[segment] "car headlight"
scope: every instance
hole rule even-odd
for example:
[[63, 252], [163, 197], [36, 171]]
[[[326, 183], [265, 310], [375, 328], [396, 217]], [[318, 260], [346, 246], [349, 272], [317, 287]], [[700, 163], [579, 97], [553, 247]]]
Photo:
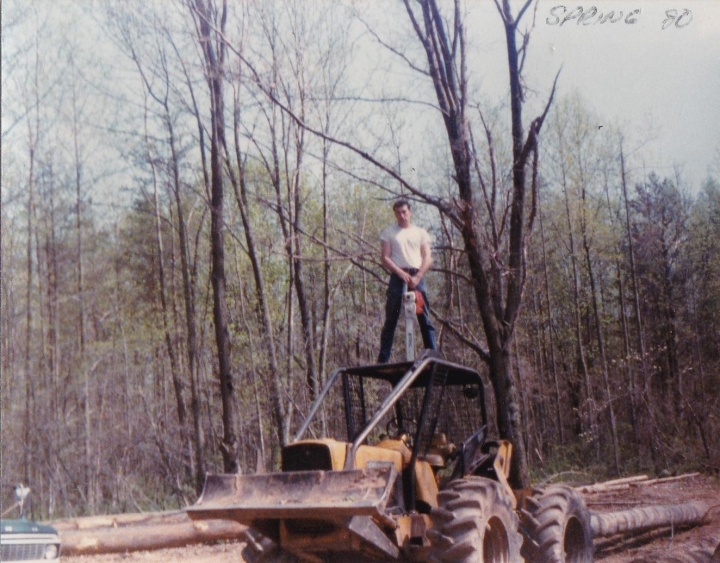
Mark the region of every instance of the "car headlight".
[[55, 544], [50, 544], [46, 546], [46, 547], [44, 555], [44, 558], [48, 560], [56, 559], [58, 556], [58, 546]]

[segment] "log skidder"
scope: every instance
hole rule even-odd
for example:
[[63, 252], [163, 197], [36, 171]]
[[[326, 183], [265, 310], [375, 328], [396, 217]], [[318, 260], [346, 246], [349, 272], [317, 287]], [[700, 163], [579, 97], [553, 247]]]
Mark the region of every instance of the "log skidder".
[[563, 485], [552, 485], [544, 488], [535, 489], [532, 495], [526, 499], [526, 507], [520, 511], [521, 526], [525, 537], [521, 553], [527, 562], [538, 563], [592, 563], [594, 558], [593, 538], [589, 511], [579, 493], [569, 486]]
[[[249, 526], [245, 556], [249, 563], [357, 563], [365, 561], [431, 563], [522, 563], [522, 518], [528, 531], [525, 549], [531, 554], [526, 563], [589, 563], [585, 541], [590, 530], [583, 502], [565, 489], [551, 488], [526, 502], [524, 492], [512, 490], [507, 480], [511, 468], [512, 446], [508, 441], [491, 439], [483, 380], [477, 370], [447, 361], [434, 351], [426, 351], [414, 361], [340, 368], [331, 374], [293, 440], [281, 450], [281, 472], [253, 475], [207, 475], [203, 494], [187, 513], [194, 519], [227, 518]], [[344, 421], [329, 413], [345, 413]]]

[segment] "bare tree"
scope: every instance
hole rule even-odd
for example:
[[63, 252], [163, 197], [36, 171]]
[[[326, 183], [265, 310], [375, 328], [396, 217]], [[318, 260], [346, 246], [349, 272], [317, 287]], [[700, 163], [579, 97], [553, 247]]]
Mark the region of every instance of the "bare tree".
[[[433, 199], [415, 189], [411, 191], [449, 216], [461, 234], [473, 284], [475, 299], [484, 329], [487, 349], [480, 354], [488, 366], [496, 398], [499, 434], [513, 443], [517, 456], [510, 477], [514, 487], [526, 486], [529, 479], [515, 372], [512, 368], [511, 349], [526, 277], [524, 252], [528, 234], [534, 223], [537, 183], [538, 137], [554, 94], [554, 88], [543, 113], [533, 121], [526, 134], [522, 112], [525, 99], [521, 79], [529, 38], [529, 31], [521, 32], [519, 24], [532, 2], [528, 0], [515, 16], [508, 0], [495, 3], [504, 25], [509, 69], [512, 149], [512, 184], [508, 207], [501, 214], [509, 213], [509, 217], [496, 217], [496, 205], [499, 187], [495, 173], [489, 179], [481, 172], [469, 120], [466, 34], [460, 2], [455, 2], [451, 17], [445, 19], [436, 0], [421, 0], [416, 3], [404, 0], [408, 16], [426, 55], [428, 72], [445, 126], [449, 148], [452, 158], [458, 198], [453, 207]], [[490, 218], [484, 233], [478, 205], [485, 205]], [[491, 160], [494, 166], [493, 144], [489, 128], [485, 126]], [[506, 234], [499, 227], [506, 221], [510, 225]], [[518, 47], [518, 36], [522, 42]]]
[[275, 333], [267, 294], [265, 278], [261, 264], [261, 259], [258, 247], [255, 240], [255, 230], [250, 217], [247, 179], [246, 174], [246, 160], [242, 154], [240, 144], [240, 112], [239, 93], [236, 89], [234, 99], [234, 116], [233, 123], [235, 158], [234, 167], [227, 151], [226, 156], [229, 177], [232, 184], [241, 218], [247, 253], [251, 263], [255, 288], [256, 308], [260, 323], [263, 346], [267, 355], [267, 359], [273, 390], [273, 401], [276, 426], [278, 430], [280, 444], [285, 444], [289, 438], [289, 430], [287, 413], [284, 400], [284, 391], [279, 368], [275, 340]]
[[[224, 178], [223, 154], [225, 149], [225, 112], [223, 91], [226, 47], [223, 35], [227, 19], [227, 1], [223, 0], [219, 11], [213, 0], [188, 0], [188, 5], [195, 19], [198, 37], [204, 57], [205, 73], [211, 100], [211, 138], [210, 161], [211, 185], [211, 227], [213, 307], [223, 417], [223, 438], [220, 446], [225, 473], [236, 473], [239, 467], [234, 398], [234, 378], [231, 358], [226, 291], [224, 236]], [[219, 29], [220, 37], [215, 34], [215, 28]]]

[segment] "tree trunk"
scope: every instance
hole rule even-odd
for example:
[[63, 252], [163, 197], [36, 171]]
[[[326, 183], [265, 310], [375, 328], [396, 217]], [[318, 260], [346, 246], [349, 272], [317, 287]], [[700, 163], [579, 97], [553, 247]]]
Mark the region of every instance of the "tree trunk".
[[[634, 240], [632, 233], [632, 226], [630, 214], [630, 204], [628, 196], [624, 152], [621, 144], [620, 149], [621, 183], [625, 213], [625, 224], [633, 297], [637, 341], [642, 389], [638, 392], [643, 402], [641, 412], [646, 412], [650, 422], [654, 425], [654, 414], [650, 401], [650, 377], [647, 364], [647, 356], [642, 312], [640, 304], [640, 285], [635, 257]], [[660, 458], [665, 458], [665, 451], [664, 446], [654, 429], [645, 424], [642, 430], [646, 447], [649, 451], [657, 470], [668, 464], [661, 462]]]
[[[165, 246], [162, 231], [162, 220], [158, 190], [158, 180], [155, 159], [151, 153], [151, 145], [148, 133], [147, 122], [145, 122], [144, 140], [147, 153], [146, 157], [151, 169], [153, 190], [152, 197], [152, 203], [154, 215], [155, 237], [155, 243], [158, 263], [157, 272], [159, 285], [158, 289], [166, 348], [170, 365], [178, 424], [183, 447], [189, 443], [189, 438], [186, 425], [187, 411], [183, 390], [183, 385], [180, 375], [180, 368], [173, 339], [171, 328], [170, 309], [168, 304], [165, 259]], [[133, 57], [142, 76], [143, 71], [138, 58]], [[149, 82], [146, 81], [148, 93], [152, 95]], [[147, 104], [144, 116], [147, 120]]]
[[556, 423], [560, 445], [564, 445], [565, 441], [562, 419], [562, 404], [557, 366], [555, 347], [555, 337], [553, 313], [553, 306], [551, 298], [549, 277], [542, 208], [539, 203], [539, 218], [541, 242], [545, 298], [549, 344], [553, 385], [555, 397], [555, 413]]
[[598, 342], [598, 346], [601, 363], [601, 367], [609, 417], [615, 467], [616, 475], [620, 473], [619, 441], [617, 431], [617, 425], [614, 405], [609, 376], [604, 340], [600, 318], [598, 298], [593, 265], [591, 260], [589, 243], [585, 230], [583, 233], [583, 243], [588, 271], [593, 308], [594, 322], [596, 335]]
[[191, 395], [193, 418], [195, 422], [195, 470], [196, 492], [201, 492], [206, 473], [205, 466], [204, 451], [205, 441], [200, 416], [199, 394], [197, 390], [199, 379], [199, 370], [197, 324], [197, 317], [195, 308], [196, 278], [191, 275], [191, 260], [189, 255], [187, 226], [184, 214], [183, 203], [180, 192], [180, 178], [178, 158], [175, 137], [169, 109], [165, 104], [165, 114], [167, 123], [172, 162], [172, 182], [178, 220], [178, 235], [180, 247], [184, 304], [187, 332], [187, 345], [188, 367], [191, 384]]
[[[403, 0], [416, 34], [426, 53], [429, 75], [433, 83], [446, 130], [458, 193], [457, 210], [451, 211], [454, 222], [461, 232], [470, 270], [476, 302], [482, 321], [488, 348], [487, 357], [491, 379], [496, 396], [497, 419], [500, 436], [511, 441], [516, 449], [509, 482], [515, 487], [524, 488], [529, 480], [516, 378], [512, 368], [510, 354], [525, 281], [525, 242], [534, 218], [534, 211], [528, 215], [525, 207], [527, 194], [536, 197], [537, 137], [552, 99], [552, 94], [543, 115], [533, 122], [526, 140], [523, 125], [522, 114], [523, 100], [520, 52], [525, 50], [526, 43], [519, 50], [516, 43], [517, 26], [528, 5], [528, 1], [514, 18], [508, 0], [497, 4], [505, 29], [511, 99], [511, 128], [513, 153], [512, 188], [510, 203], [509, 233], [507, 241], [496, 239], [486, 255], [474, 200], [471, 169], [474, 158], [467, 116], [467, 67], [463, 19], [456, 4], [454, 18], [444, 19], [435, 0], [420, 0], [421, 18], [417, 16], [409, 0]], [[534, 154], [532, 187], [527, 186], [526, 167], [530, 154]], [[501, 266], [497, 263], [506, 246], [508, 250], [507, 264]], [[448, 36], [446, 21], [452, 22], [449, 26], [452, 37]], [[442, 203], [433, 202], [442, 209]]]
[[[239, 108], [239, 103], [236, 96], [233, 127], [235, 155], [238, 176], [233, 172], [232, 167], [228, 166], [230, 180], [232, 184], [241, 218], [248, 256], [250, 260], [255, 284], [256, 308], [261, 327], [261, 339], [267, 354], [269, 367], [273, 389], [273, 399], [275, 416], [280, 445], [284, 446], [289, 440], [289, 433], [285, 431], [286, 408], [283, 399], [284, 393], [278, 365], [273, 324], [265, 286], [265, 282], [260, 259], [255, 241], [254, 229], [250, 219], [247, 184], [245, 174], [245, 164], [240, 151]], [[227, 158], [230, 163], [229, 153]]]
[[691, 525], [701, 523], [708, 511], [708, 505], [702, 501], [692, 501], [682, 504], [649, 506], [611, 513], [592, 513], [591, 524], [594, 537], [606, 537], [621, 533], [638, 533], [649, 530], [664, 527], [674, 527]]
[[[199, 39], [202, 46], [205, 61], [206, 77], [210, 91], [211, 103], [211, 154], [210, 161], [211, 183], [211, 247], [212, 259], [211, 274], [213, 293], [213, 311], [222, 407], [223, 437], [220, 447], [225, 473], [236, 473], [239, 469], [234, 400], [235, 394], [230, 349], [226, 295], [226, 287], [224, 243], [224, 192], [222, 150], [225, 146], [225, 124], [223, 90], [224, 59], [226, 47], [222, 39], [215, 42], [211, 24], [216, 9], [209, 0], [207, 7], [203, 0], [195, 0], [194, 5], [198, 15]], [[226, 0], [223, 0], [219, 31], [223, 35], [227, 12]]]
[[[191, 336], [188, 332], [188, 356], [191, 366], [195, 363], [196, 369], [190, 369], [191, 410], [193, 418], [196, 467], [196, 484], [204, 478], [205, 456], [204, 450], [205, 438], [201, 418], [199, 382], [199, 359], [197, 351], [197, 334]], [[210, 176], [208, 172], [206, 153], [205, 130], [195, 96], [193, 83], [183, 63], [183, 70], [192, 102], [192, 112], [198, 128], [198, 143], [203, 176], [203, 184], [207, 192], [210, 193]], [[197, 323], [194, 307], [189, 311], [187, 307], [188, 303], [186, 300], [186, 315], [188, 319], [193, 317], [196, 327]], [[194, 341], [196, 352], [191, 360], [190, 351]], [[195, 300], [193, 292], [191, 301], [194, 306]], [[197, 277], [193, 275], [194, 283], [197, 283]], [[198, 227], [198, 237], [201, 231]], [[187, 315], [188, 312], [192, 312], [192, 315]], [[173, 47], [177, 50], [173, 42]]]
[[85, 351], [86, 340], [85, 329], [85, 294], [83, 234], [82, 223], [82, 168], [80, 151], [79, 112], [75, 76], [73, 76], [72, 88], [73, 134], [74, 163], [76, 200], [75, 205], [77, 248], [77, 283], [78, 313], [78, 357], [79, 370], [83, 379], [83, 403], [82, 408], [84, 423], [84, 432], [85, 494], [90, 510], [94, 510], [95, 502], [91, 438], [90, 385], [90, 375], [86, 364]]
[[[621, 253], [617, 237], [613, 243], [616, 256], [615, 260], [616, 280], [618, 292], [618, 306], [623, 343], [623, 361], [625, 376], [629, 391], [629, 411], [635, 443], [639, 443], [637, 416], [637, 384], [635, 376], [635, 370], [630, 360], [630, 338], [626, 309], [625, 284], [619, 257]], [[619, 214], [619, 210], [614, 210], [611, 202], [608, 177], [606, 175], [604, 184], [607, 206], [614, 234], [621, 232], [616, 224], [616, 219]]]
[[[35, 176], [34, 172], [35, 156], [35, 150], [31, 145], [28, 185], [27, 224], [28, 225], [26, 253], [27, 267], [26, 295], [25, 334], [24, 375], [25, 393], [23, 433], [24, 452], [23, 475], [26, 483], [32, 482], [31, 470], [33, 465], [31, 442], [34, 430], [31, 426], [35, 419], [33, 409], [33, 375], [31, 371], [32, 314], [33, 257], [32, 247], [34, 204], [34, 188]], [[30, 144], [34, 144], [31, 133]]]
[[[596, 431], [595, 408], [590, 378], [586, 360], [583, 342], [580, 297], [580, 284], [573, 230], [573, 221], [571, 216], [568, 187], [565, 177], [565, 172], [563, 168], [563, 185], [567, 226], [568, 230], [568, 246], [572, 267], [574, 326], [576, 342], [576, 363], [582, 377], [588, 409], [588, 426], [593, 433]], [[583, 432], [588, 428], [581, 428]]]
[[639, 293], [639, 285], [636, 268], [633, 238], [631, 230], [630, 207], [628, 199], [624, 153], [621, 145], [620, 150], [621, 174], [621, 182], [625, 212], [625, 223], [627, 238], [628, 251], [633, 289], [633, 302], [635, 313], [636, 331], [638, 351], [640, 358], [640, 368], [643, 386], [642, 394], [647, 397], [649, 388], [648, 374], [646, 364], [646, 355], [645, 344]]

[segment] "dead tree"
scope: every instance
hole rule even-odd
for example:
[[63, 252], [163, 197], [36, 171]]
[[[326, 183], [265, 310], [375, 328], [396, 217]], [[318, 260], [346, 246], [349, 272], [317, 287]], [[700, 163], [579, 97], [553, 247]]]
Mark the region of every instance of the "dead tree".
[[[467, 73], [467, 57], [464, 26], [460, 3], [456, 1], [452, 18], [443, 18], [436, 0], [420, 0], [416, 3], [404, 0], [406, 10], [427, 58], [428, 68], [444, 123], [453, 163], [458, 198], [453, 207], [442, 205], [416, 190], [413, 194], [439, 207], [440, 211], [448, 215], [461, 234], [473, 284], [474, 295], [485, 333], [487, 349], [480, 352], [488, 367], [496, 398], [498, 427], [501, 437], [510, 440], [515, 447], [516, 458], [510, 479], [513, 486], [522, 488], [529, 483], [516, 378], [512, 368], [511, 349], [526, 277], [525, 245], [535, 217], [538, 154], [537, 149], [538, 136], [554, 94], [554, 88], [543, 113], [532, 122], [526, 135], [522, 115], [524, 100], [521, 76], [530, 33], [520, 33], [518, 26], [531, 1], [527, 1], [514, 17], [508, 0], [495, 3], [504, 25], [509, 69], [512, 148], [512, 185], [509, 200], [509, 216], [496, 223], [494, 219], [499, 188], [496, 174], [486, 179], [481, 172], [468, 118]], [[490, 224], [484, 233], [479, 209], [483, 204], [488, 211]], [[489, 128], [484, 126], [494, 170], [493, 143]], [[507, 219], [510, 227], [506, 233], [499, 227]], [[518, 36], [522, 37], [522, 45], [517, 45]]]
[[225, 129], [223, 87], [226, 46], [222, 40], [218, 40], [214, 30], [216, 26], [223, 34], [227, 16], [227, 1], [223, 0], [220, 14], [212, 0], [194, 0], [190, 7], [196, 20], [198, 37], [203, 51], [207, 84], [210, 90], [211, 106], [211, 144], [210, 161], [211, 183], [211, 236], [213, 307], [222, 406], [223, 436], [221, 448], [225, 473], [236, 473], [239, 467], [234, 404], [234, 386], [230, 350], [224, 257], [223, 211], [224, 207], [223, 155], [225, 146]]

